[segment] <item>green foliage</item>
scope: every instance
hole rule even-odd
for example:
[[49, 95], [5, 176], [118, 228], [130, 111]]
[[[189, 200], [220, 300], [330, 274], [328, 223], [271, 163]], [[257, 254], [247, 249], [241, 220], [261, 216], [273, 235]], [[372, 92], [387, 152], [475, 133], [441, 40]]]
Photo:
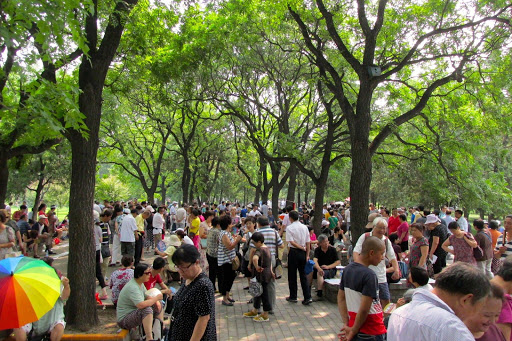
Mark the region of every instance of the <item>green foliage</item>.
[[101, 198], [101, 200], [127, 200], [131, 198], [134, 194], [130, 187], [116, 176], [114, 175], [105, 175], [96, 183], [95, 194], [95, 198]]

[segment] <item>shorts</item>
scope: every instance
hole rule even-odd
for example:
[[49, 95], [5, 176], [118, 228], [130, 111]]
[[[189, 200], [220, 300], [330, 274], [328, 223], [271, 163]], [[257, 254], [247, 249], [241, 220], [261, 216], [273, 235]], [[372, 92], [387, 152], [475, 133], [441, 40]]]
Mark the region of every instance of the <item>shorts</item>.
[[[67, 323], [63, 320], [59, 320], [52, 323], [47, 331], [47, 333], [51, 333], [56, 326], [60, 324], [65, 328], [66, 324]], [[29, 323], [25, 325], [20, 328], [28, 335], [31, 332], [33, 327], [32, 323]]]
[[156, 303], [153, 306], [135, 310], [128, 314], [119, 321], [117, 322], [120, 328], [129, 330], [138, 326], [142, 324], [143, 319], [148, 315], [152, 314], [155, 318], [160, 312], [161, 310]]
[[379, 288], [379, 299], [384, 300], [390, 300], [390, 293], [388, 285], [388, 283], [380, 283], [378, 284]]

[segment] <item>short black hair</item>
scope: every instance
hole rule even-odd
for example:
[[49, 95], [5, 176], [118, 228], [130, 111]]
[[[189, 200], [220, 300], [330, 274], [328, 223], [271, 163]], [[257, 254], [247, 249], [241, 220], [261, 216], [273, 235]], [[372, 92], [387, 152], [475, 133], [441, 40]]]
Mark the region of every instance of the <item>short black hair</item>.
[[492, 230], [497, 230], [499, 227], [499, 225], [497, 221], [493, 220], [492, 219], [489, 223], [489, 228], [494, 229]]
[[166, 264], [165, 260], [162, 257], [158, 257], [154, 259], [153, 263], [152, 268], [156, 270], [162, 269], [165, 265]]
[[139, 213], [137, 209], [134, 208], [130, 210], [130, 213], [133, 214], [138, 214]]
[[174, 264], [179, 265], [183, 264], [184, 263], [195, 263], [199, 258], [200, 260], [200, 254], [196, 247], [194, 245], [186, 244], [181, 246], [176, 249], [172, 256], [172, 260]]
[[400, 219], [404, 221], [408, 220], [407, 219], [406, 215], [404, 214], [400, 214], [399, 216], [399, 220]]
[[259, 218], [258, 216], [257, 222], [259, 226], [268, 226], [269, 224], [269, 220], [268, 218], [264, 216], [260, 216]]
[[423, 211], [424, 209], [424, 205], [418, 205], [417, 207], [419, 211]]
[[203, 213], [203, 217], [205, 220], [209, 218], [210, 216], [214, 216], [214, 213], [211, 211], [205, 211], [207, 212]]
[[256, 224], [256, 218], [253, 216], [249, 216], [245, 218], [245, 223], [249, 222], [253, 222], [251, 223]]
[[111, 210], [109, 209], [105, 209], [100, 215], [100, 217], [111, 217], [113, 214]]
[[25, 205], [21, 205], [20, 208], [20, 210], [27, 209], [27, 206]]
[[299, 217], [299, 215], [297, 211], [293, 210], [289, 211], [289, 218], [293, 220], [294, 221], [298, 221]]
[[415, 223], [411, 224], [409, 228], [414, 228], [422, 232], [424, 231], [424, 225], [422, 224]]
[[455, 230], [459, 228], [459, 226], [456, 221], [453, 221], [449, 223], [448, 228], [448, 229], [452, 229]]
[[477, 219], [473, 221], [473, 226], [479, 230], [482, 230], [484, 228], [484, 224], [483, 220]]
[[481, 270], [464, 262], [456, 262], [443, 270], [436, 279], [436, 288], [451, 294], [458, 294], [463, 295], [472, 294], [473, 296], [472, 300], [473, 304], [488, 295], [490, 291], [490, 282]]
[[229, 226], [231, 223], [231, 217], [227, 215], [224, 215], [219, 218], [219, 222], [221, 229], [222, 230], [226, 230]]
[[391, 243], [394, 243], [397, 239], [398, 241], [398, 235], [395, 233], [393, 233], [389, 235], [389, 239]]
[[131, 255], [123, 255], [122, 259], [121, 260], [121, 264], [125, 267], [131, 266], [134, 261], [134, 257]]
[[457, 213], [461, 215], [463, 215], [464, 214], [462, 210], [458, 209], [454, 211], [456, 212], [454, 213]]
[[256, 233], [252, 234], [251, 238], [255, 243], [258, 242], [263, 242], [264, 244], [265, 239], [263, 233], [259, 232], [254, 232]]
[[145, 263], [139, 263], [135, 266], [134, 273], [134, 278], [136, 278], [136, 279], [144, 275], [144, 273], [149, 267], [149, 265]]
[[496, 274], [498, 276], [502, 277], [504, 281], [508, 282], [512, 282], [512, 259], [510, 259], [507, 257], [499, 270]]
[[413, 266], [410, 270], [411, 277], [412, 281], [417, 283], [421, 286], [427, 285], [429, 281], [429, 277], [427, 272], [428, 271], [423, 268], [417, 266]]
[[218, 225], [219, 225], [220, 221], [219, 217], [215, 216], [214, 217], [212, 220], [212, 226], [215, 227]]

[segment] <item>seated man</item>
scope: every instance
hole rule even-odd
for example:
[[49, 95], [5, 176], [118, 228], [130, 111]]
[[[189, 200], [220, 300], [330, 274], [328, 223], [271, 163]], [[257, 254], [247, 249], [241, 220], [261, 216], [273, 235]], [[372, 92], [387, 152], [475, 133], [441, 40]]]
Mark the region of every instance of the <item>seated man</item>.
[[41, 258], [39, 257], [43, 252], [43, 247], [46, 243], [47, 239], [51, 237], [48, 232], [48, 227], [45, 222], [47, 218], [43, 215], [40, 215], [37, 222], [31, 227], [31, 231], [29, 231], [29, 239], [25, 240], [27, 242], [27, 246], [30, 246], [31, 243], [33, 243], [32, 250], [33, 248], [33, 258]]
[[340, 261], [338, 258], [338, 254], [335, 248], [329, 244], [328, 238], [324, 233], [318, 236], [318, 246], [314, 251], [314, 263], [315, 261], [314, 270], [312, 276], [313, 279], [317, 279], [317, 300], [323, 300], [323, 291], [324, 279], [329, 279], [335, 277], [337, 271], [336, 266], [340, 265]]
[[57, 300], [53, 308], [39, 319], [38, 321], [27, 324], [20, 328], [14, 329], [14, 334], [16, 341], [27, 341], [27, 335], [31, 335], [31, 337], [44, 335], [50, 333], [50, 341], [60, 341], [64, 333], [66, 322], [65, 323], [64, 309], [65, 301], [69, 298], [70, 292], [69, 279], [63, 276], [61, 278], [61, 295]]
[[120, 292], [117, 304], [117, 323], [121, 328], [130, 330], [142, 324], [147, 340], [151, 340], [153, 336], [153, 319], [156, 318], [163, 322], [163, 311], [159, 301], [163, 299], [163, 295], [161, 293], [153, 297], [146, 297], [147, 288], [143, 285], [150, 278], [151, 272], [148, 265], [140, 262], [134, 269], [134, 278], [127, 283]]

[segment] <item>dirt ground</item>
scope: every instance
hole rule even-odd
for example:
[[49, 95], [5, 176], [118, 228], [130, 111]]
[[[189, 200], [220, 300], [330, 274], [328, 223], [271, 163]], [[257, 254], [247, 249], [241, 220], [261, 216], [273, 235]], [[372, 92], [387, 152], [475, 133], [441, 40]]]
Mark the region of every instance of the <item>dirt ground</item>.
[[86, 332], [81, 331], [70, 326], [66, 326], [65, 334], [115, 334], [119, 332], [120, 328], [116, 322], [116, 310], [112, 308], [105, 309], [97, 309], [98, 316], [99, 320], [98, 324]]

